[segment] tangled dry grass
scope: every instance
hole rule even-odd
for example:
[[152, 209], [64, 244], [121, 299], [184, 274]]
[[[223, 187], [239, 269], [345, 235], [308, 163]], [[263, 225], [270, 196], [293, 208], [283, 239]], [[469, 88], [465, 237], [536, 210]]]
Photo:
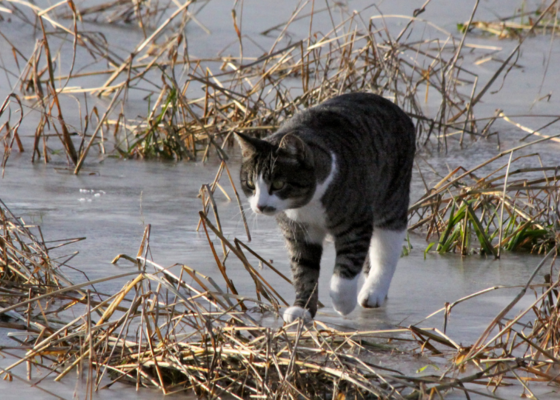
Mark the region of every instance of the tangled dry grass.
[[[329, 32], [294, 41], [286, 33], [295, 22], [310, 16], [304, 14], [306, 3], [298, 5], [289, 20], [261, 33], [275, 39], [270, 49], [257, 58], [225, 56], [197, 60], [190, 55], [184, 27], [193, 22], [205, 29], [195, 15], [211, 2], [183, 2], [168, 7], [156, 2], [111, 1], [87, 8], [70, 0], [45, 9], [25, 0], [7, 1], [6, 7], [13, 17], [40, 28], [35, 48], [30, 56], [11, 45], [18, 71], [9, 71], [18, 80], [0, 108], [0, 117], [7, 119], [0, 128], [4, 141], [3, 168], [13, 149], [25, 151], [18, 131], [24, 118], [38, 112], [31, 159], [48, 161], [56, 152], [54, 140], [58, 139], [72, 171], [77, 175], [92, 150], [104, 155], [115, 153], [122, 157], [204, 160], [215, 154], [222, 160], [228, 160], [227, 146], [234, 130], [263, 137], [298, 110], [321, 102], [337, 94], [353, 91], [372, 91], [393, 99], [415, 119], [419, 149], [446, 150], [451, 136], [462, 146], [466, 135], [473, 140], [489, 138], [495, 120], [510, 121], [533, 136], [556, 140], [512, 121], [501, 110], [491, 117], [479, 118], [475, 116], [477, 105], [494, 82], [511, 68], [526, 37], [557, 20], [558, 1], [543, 3], [538, 9], [513, 15], [530, 24], [518, 44], [482, 88], [478, 86], [478, 75], [468, 70], [465, 52], [475, 52], [479, 58], [496, 50], [469, 44], [465, 40], [476, 15], [477, 1], [460, 39], [419, 17], [429, 4], [415, 11], [395, 38], [383, 24], [383, 16], [337, 10], [342, 16]], [[545, 251], [558, 242], [558, 187], [554, 165], [542, 166], [544, 185], [527, 170], [511, 171], [512, 176], [528, 175], [508, 185], [497, 174], [504, 166], [481, 180], [473, 174], [479, 167], [458, 175], [458, 170], [427, 190], [426, 196], [411, 209], [414, 228], [427, 232], [427, 240], [438, 234], [437, 251], [480, 252], [499, 255], [500, 249]], [[80, 21], [114, 24], [137, 24], [144, 34], [142, 40], [124, 53], [99, 32], [82, 31]], [[124, 110], [132, 92], [145, 93], [153, 101], [145, 118], [130, 117]], [[112, 98], [103, 110], [98, 104], [91, 109], [87, 106], [100, 96]], [[435, 31], [433, 38], [424, 39], [416, 33], [420, 28]], [[233, 23], [241, 49], [243, 36], [234, 14]], [[77, 60], [93, 60], [93, 67], [77, 69]], [[328, 7], [313, 12], [334, 14], [334, 8]], [[75, 98], [74, 104], [63, 101], [66, 97]], [[557, 117], [545, 125], [549, 127], [558, 122]], [[109, 68], [98, 69], [102, 60]], [[58, 50], [51, 50], [55, 38]], [[105, 83], [92, 87], [100, 79]]]
[[[135, 257], [121, 255], [137, 265], [137, 271], [75, 285], [61, 272], [69, 260], [52, 257], [53, 248], [77, 241], [45, 242], [39, 228], [29, 227], [0, 203], [0, 326], [24, 332], [10, 335], [26, 353], [0, 373], [12, 380], [17, 364], [49, 369], [59, 381], [74, 370], [86, 376], [89, 392], [120, 382], [157, 387], [165, 393], [192, 392], [201, 397], [268, 398], [431, 398], [451, 392], [498, 397], [500, 388], [516, 383], [525, 396], [530, 396], [532, 381], [557, 386], [560, 281], [555, 267], [559, 230], [557, 165], [516, 169], [515, 148], [469, 170], [453, 170], [411, 207], [411, 228], [426, 231], [428, 239], [437, 236], [436, 251], [478, 252], [499, 256], [500, 251], [526, 249], [547, 254], [529, 282], [472, 345], [459, 345], [442, 330], [412, 326], [372, 332], [342, 331], [317, 321], [312, 325], [262, 326], [258, 317], [277, 314], [286, 302], [252, 264], [250, 257], [268, 263], [240, 239], [228, 240], [222, 231], [214, 195], [225, 175], [235, 188], [227, 162], [227, 145], [234, 130], [264, 136], [296, 111], [346, 91], [373, 91], [391, 98], [415, 118], [419, 146], [445, 151], [450, 137], [488, 138], [493, 122], [509, 118], [499, 111], [491, 118], [476, 118], [477, 106], [494, 81], [510, 67], [526, 37], [556, 18], [558, 2], [552, 0], [530, 21], [515, 48], [483, 87], [478, 86], [478, 77], [461, 63], [465, 48], [479, 53], [487, 50], [465, 43], [465, 36], [475, 28], [474, 11], [460, 39], [418, 18], [424, 8], [418, 9], [398, 35], [392, 37], [380, 18], [345, 12], [330, 32], [296, 41], [287, 40], [287, 28], [302, 16], [304, 6], [296, 8], [289, 21], [262, 33], [276, 36], [273, 46], [257, 58], [224, 56], [206, 59], [192, 59], [184, 33], [185, 25], [198, 22], [196, 13], [210, 2], [173, 2], [175, 9], [156, 2], [117, 0], [86, 8], [70, 0], [45, 9], [25, 0], [8, 0], [0, 5], [14, 17], [38, 28], [37, 44], [29, 55], [12, 45], [18, 71], [8, 71], [18, 80], [0, 108], [4, 168], [13, 149], [25, 150], [18, 129], [31, 112], [40, 114], [32, 142], [31, 161], [49, 161], [59, 146], [75, 175], [93, 153], [110, 154], [110, 144], [121, 157], [204, 160], [215, 154], [222, 161], [215, 181], [203, 187], [200, 228], [205, 232], [222, 280], [217, 281], [184, 265], [163, 267], [148, 259], [149, 227]], [[144, 38], [124, 55], [100, 34], [80, 29], [80, 20], [112, 24], [135, 23], [144, 33]], [[374, 363], [380, 353], [407, 357], [446, 356], [448, 368], [436, 375], [406, 373]], [[254, 283], [254, 297], [240, 295], [218, 248], [244, 266]], [[147, 91], [152, 103], [145, 119], [126, 115], [126, 103], [132, 91]], [[96, 290], [94, 285], [125, 278], [130, 279], [119, 292], [106, 294]], [[509, 311], [528, 293], [535, 293], [534, 303], [513, 319]], [[437, 40], [417, 39], [413, 31], [419, 23], [442, 34]], [[445, 322], [454, 306], [496, 289], [492, 287], [439, 309]], [[96, 60], [92, 68], [80, 72], [74, 67], [78, 59]], [[533, 283], [538, 271], [550, 267], [546, 282]], [[105, 106], [88, 107], [97, 96], [110, 99]], [[80, 99], [72, 109], [63, 102], [70, 94]], [[234, 13], [233, 21], [240, 44], [243, 36]], [[540, 140], [556, 140], [529, 129]], [[203, 96], [193, 95], [192, 88], [203, 89]], [[482, 168], [490, 165], [495, 168], [481, 176]], [[485, 386], [498, 390], [495, 394], [479, 389]], [[93, 87], [90, 77], [104, 79]], [[99, 69], [100, 59], [108, 66]], [[279, 279], [290, 281], [278, 271]]]
[[[557, 2], [553, 1], [540, 11], [517, 46], [495, 71], [493, 77], [480, 88], [477, 73], [470, 72], [464, 60], [465, 52], [490, 53], [496, 50], [466, 43], [465, 39], [476, 12], [476, 5], [460, 39], [419, 17], [429, 4], [415, 11], [398, 35], [393, 36], [385, 26], [383, 16], [366, 11], [359, 13], [329, 7], [313, 12], [342, 15], [330, 31], [294, 41], [287, 35], [291, 25], [303, 18], [307, 3], [298, 6], [287, 21], [263, 32], [268, 37], [276, 36], [273, 45], [258, 58], [243, 56], [242, 35], [234, 9], [233, 22], [242, 53], [237, 57], [192, 58], [184, 28], [191, 22], [203, 27], [195, 15], [210, 3], [189, 1], [166, 6], [157, 2], [111, 1], [88, 8], [69, 0], [44, 9], [25, 0], [5, 1], [4, 12], [28, 25], [39, 28], [36, 45], [30, 55], [17, 48], [4, 36], [12, 51], [17, 71], [6, 71], [17, 80], [0, 113], [11, 115], [0, 131], [4, 131], [4, 166], [14, 146], [24, 150], [17, 131], [22, 119], [31, 113], [38, 115], [32, 150], [32, 162], [41, 158], [47, 162], [56, 149], [52, 138], [57, 137], [73, 171], [77, 175], [92, 148], [103, 154], [111, 151], [105, 148], [113, 141], [116, 152], [124, 157], [187, 159], [206, 159], [212, 147], [222, 157], [227, 157], [222, 149], [234, 130], [263, 135], [276, 128], [280, 122], [302, 108], [311, 106], [338, 94], [351, 91], [372, 91], [393, 99], [416, 120], [418, 144], [446, 149], [449, 136], [460, 131], [462, 145], [464, 136], [484, 137], [492, 123], [475, 118], [475, 109], [492, 84], [511, 67], [525, 38], [544, 20], [548, 21], [555, 16]], [[82, 21], [115, 24], [137, 24], [144, 34], [140, 42], [122, 52], [119, 43], [107, 40], [103, 33], [82, 29]], [[132, 117], [124, 111], [131, 92], [141, 93], [154, 101], [145, 118]], [[89, 107], [99, 96], [112, 98], [103, 110], [99, 104]], [[416, 32], [428, 29], [434, 32], [430, 39], [424, 39]]]
[[[538, 166], [538, 154], [514, 156], [515, 151], [529, 145], [522, 145], [514, 149], [503, 152], [492, 158], [469, 170], [459, 167], [452, 171], [432, 188], [427, 188], [426, 194], [410, 207], [411, 223], [409, 230], [418, 230], [426, 233], [426, 240], [437, 236], [437, 241], [430, 244], [427, 251], [434, 245], [439, 253], [458, 252], [464, 255], [474, 252], [499, 257], [500, 251], [527, 251], [539, 253], [546, 253], [560, 242], [560, 205], [559, 166], [524, 168], [516, 168], [516, 163], [523, 162], [529, 157], [534, 158]], [[494, 171], [480, 175], [482, 168], [490, 165], [500, 165]], [[502, 162], [509, 155], [508, 163]]]
[[[229, 241], [204, 212], [200, 213], [202, 225], [223, 279], [219, 282], [184, 265], [163, 267], [145, 257], [149, 247], [149, 225], [136, 257], [118, 255], [135, 263], [137, 271], [73, 285], [60, 270], [67, 262], [55, 261], [44, 241], [2, 204], [0, 215], [0, 276], [1, 326], [25, 332], [9, 334], [26, 352], [14, 363], [1, 371], [5, 379], [20, 378], [12, 370], [20, 364], [47, 369], [58, 382], [74, 370], [86, 377], [88, 394], [122, 381], [140, 386], [155, 386], [167, 394], [184, 392], [211, 399], [228, 395], [234, 398], [389, 398], [418, 399], [460, 391], [467, 397], [479, 394], [499, 399], [499, 388], [517, 383], [522, 393], [531, 394], [531, 382], [543, 382], [553, 386], [559, 383], [556, 370], [560, 348], [558, 337], [560, 283], [555, 266], [555, 248], [547, 254], [516, 298], [502, 310], [472, 345], [459, 345], [443, 331], [436, 328], [422, 328], [415, 325], [379, 331], [341, 331], [318, 321], [306, 326], [301, 321], [281, 326], [267, 325], [257, 322], [264, 315], [276, 315], [286, 303], [250, 262], [249, 254], [264, 260], [240, 240]], [[374, 360], [384, 354], [399, 357], [437, 356], [447, 358], [447, 369], [436, 375], [424, 373], [411, 374], [378, 364]], [[225, 258], [217, 256], [216, 241], [230, 252], [228, 263], [234, 258], [243, 264], [254, 282], [255, 296], [240, 295], [228, 274]], [[108, 294], [94, 289], [105, 282], [129, 277], [120, 291]], [[510, 311], [528, 292], [535, 292], [535, 301], [525, 310], [512, 318]], [[498, 288], [490, 288], [445, 306], [431, 315], [443, 314], [445, 322], [454, 306]], [[544, 283], [536, 284], [532, 281], [546, 264], [551, 269]], [[480, 385], [494, 389], [481, 392]]]

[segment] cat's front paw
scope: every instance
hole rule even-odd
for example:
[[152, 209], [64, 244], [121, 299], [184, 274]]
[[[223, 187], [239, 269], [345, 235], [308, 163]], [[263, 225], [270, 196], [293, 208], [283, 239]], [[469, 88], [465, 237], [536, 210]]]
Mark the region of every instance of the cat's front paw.
[[359, 294], [357, 299], [359, 304], [364, 308], [376, 308], [382, 306], [386, 299], [388, 294], [389, 285], [368, 285], [366, 281]]
[[331, 279], [330, 288], [330, 295], [335, 311], [342, 315], [346, 315], [353, 311], [357, 303], [356, 294], [357, 292], [358, 276], [352, 279], [343, 278], [337, 275], [333, 275]]
[[304, 322], [309, 322], [313, 319], [309, 310], [303, 308], [298, 306], [293, 306], [286, 309], [283, 314], [283, 318], [285, 322], [290, 323], [294, 321], [299, 318], [303, 318]]

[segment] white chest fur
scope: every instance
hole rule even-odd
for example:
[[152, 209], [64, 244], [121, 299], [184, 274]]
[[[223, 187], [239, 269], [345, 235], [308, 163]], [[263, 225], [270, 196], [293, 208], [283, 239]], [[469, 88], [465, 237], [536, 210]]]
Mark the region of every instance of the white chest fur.
[[336, 170], [336, 160], [335, 155], [331, 153], [332, 161], [330, 173], [324, 181], [320, 183], [318, 183], [313, 197], [310, 202], [301, 208], [284, 210], [287, 217], [295, 222], [302, 223], [307, 226], [307, 235], [310, 242], [318, 243], [322, 242], [327, 232], [326, 225], [326, 214], [321, 199], [333, 180], [337, 171]]
[[325, 220], [325, 210], [320, 200], [314, 197], [308, 204], [300, 208], [296, 209], [289, 209], [284, 211], [287, 217], [296, 222], [303, 223], [309, 225], [324, 226], [326, 221]]

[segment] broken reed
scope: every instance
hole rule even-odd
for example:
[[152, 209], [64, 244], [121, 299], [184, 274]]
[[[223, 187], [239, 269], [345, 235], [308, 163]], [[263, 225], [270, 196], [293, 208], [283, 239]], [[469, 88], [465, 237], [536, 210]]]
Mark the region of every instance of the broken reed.
[[[527, 161], [527, 158], [535, 158], [538, 164], [538, 154], [513, 156], [517, 149], [533, 144], [531, 143], [502, 153], [469, 170], [459, 167], [452, 171], [426, 192], [424, 196], [410, 207], [409, 214], [411, 222], [408, 230], [425, 232], [427, 241], [431, 242], [426, 251], [433, 249], [439, 253], [456, 252], [464, 255], [474, 253], [499, 256], [501, 250], [545, 253], [560, 243], [560, 166], [527, 168], [515, 166]], [[498, 161], [509, 155], [509, 162], [500, 165]]]
[[[369, 91], [391, 98], [416, 120], [418, 143], [422, 146], [429, 144], [441, 149], [447, 148], [448, 131], [460, 131], [474, 137], [486, 134], [474, 116], [474, 108], [519, 49], [515, 49], [484, 87], [477, 88], [477, 76], [458, 63], [465, 50], [483, 52], [487, 50], [471, 46], [435, 27], [438, 38], [417, 40], [418, 30], [425, 28], [417, 17], [425, 8], [418, 9], [395, 38], [383, 25], [383, 16], [335, 10], [329, 7], [313, 10], [313, 17], [342, 15], [330, 31], [293, 42], [287, 39], [287, 30], [297, 21], [311, 16], [305, 14], [306, 4], [298, 5], [289, 20], [263, 32], [267, 36], [277, 35], [273, 45], [259, 58], [221, 56], [207, 59], [195, 59], [189, 53], [188, 43], [184, 36], [185, 25], [193, 21], [204, 28], [195, 16], [199, 10], [213, 4], [186, 1], [164, 8], [157, 2], [112, 1], [84, 9], [72, 1], [58, 3], [45, 10], [30, 2], [18, 0], [5, 3], [14, 15], [34, 27], [37, 20], [41, 29], [34, 51], [28, 56], [13, 46], [13, 55], [19, 71], [10, 71], [19, 78], [15, 87], [30, 103], [30, 108], [40, 113], [32, 151], [32, 161], [42, 157], [46, 162], [54, 151], [48, 143], [49, 136], [58, 137], [74, 173], [78, 173], [92, 148], [106, 154], [109, 140], [122, 157], [157, 157], [175, 159], [205, 159], [215, 150], [225, 160], [224, 146], [234, 130], [261, 136], [277, 128], [280, 123], [300, 109], [312, 106], [338, 94], [357, 91]], [[142, 29], [144, 36], [138, 44], [124, 53], [98, 34], [80, 31], [78, 22], [84, 19], [94, 22], [103, 18], [110, 23], [132, 21]], [[131, 90], [140, 89], [151, 102], [145, 119], [131, 118], [123, 113]], [[99, 105], [89, 108], [93, 96], [113, 96], [104, 110]], [[74, 67], [77, 60], [93, 60], [93, 66], [84, 72]], [[241, 45], [243, 38], [235, 11], [232, 23]], [[95, 69], [101, 59], [110, 65], [109, 69]], [[106, 80], [101, 86], [91, 86], [93, 78]], [[54, 54], [49, 43], [56, 40], [58, 51]], [[13, 145], [9, 130], [5, 135], [10, 149]], [[428, 112], [428, 102], [434, 105], [435, 112]], [[68, 102], [69, 96], [74, 96], [77, 101]]]
[[[100, 22], [106, 24], [123, 24], [129, 26], [132, 24], [141, 29], [146, 38], [149, 32], [146, 29], [156, 29], [163, 21], [169, 13], [169, 6], [158, 1], [147, 1], [139, 2], [128, 0], [113, 0], [93, 6], [85, 7], [81, 6], [80, 1], [69, 1], [69, 7], [71, 10], [64, 9], [56, 14], [60, 19], [70, 19], [77, 18], [80, 22], [85, 21], [91, 23], [95, 23]], [[188, 18], [197, 21], [194, 13], [187, 12]]]
[[[527, 11], [525, 3], [514, 15], [505, 17], [492, 21], [471, 21], [469, 29], [470, 32], [479, 33], [484, 35], [495, 36], [501, 39], [515, 39], [520, 37], [530, 30], [535, 34], [551, 34], [556, 35], [559, 33], [558, 18], [560, 14], [560, 8], [555, 0], [549, 0], [533, 9]], [[465, 32], [467, 28], [467, 23], [460, 23], [456, 25], [460, 32]], [[535, 24], [534, 21], [542, 16], [539, 23]], [[555, 6], [550, 7], [551, 3]]]
[[[53, 268], [54, 262], [50, 260], [49, 250], [74, 242], [75, 240], [60, 243], [49, 248], [45, 243], [37, 239], [26, 224], [21, 219], [14, 216], [0, 199], [0, 229], [2, 233], [0, 240], [0, 252], [2, 256], [0, 263], [0, 291], [8, 289], [11, 293], [15, 290], [23, 290], [21, 296], [44, 294], [60, 288], [62, 283], [69, 283], [66, 279], [59, 277]], [[43, 236], [39, 227], [37, 227], [39, 235]]]
[[[2, 323], [6, 327], [25, 331], [8, 335], [28, 352], [2, 371], [5, 379], [16, 377], [14, 368], [24, 363], [48, 370], [58, 382], [75, 369], [86, 381], [86, 391], [100, 390], [118, 382], [130, 383], [138, 387], [158, 387], [163, 393], [192, 392], [202, 398], [216, 398], [227, 395], [237, 398], [379, 398], [418, 399], [451, 391], [464, 392], [466, 397], [480, 394], [483, 386], [498, 388], [516, 381], [527, 392], [532, 381], [559, 384], [554, 368], [559, 361], [558, 319], [560, 284], [553, 263], [545, 264], [555, 251], [548, 253], [519, 294], [491, 323], [474, 345], [464, 347], [436, 328], [407, 327], [375, 331], [339, 331], [317, 320], [306, 327], [301, 321], [279, 327], [264, 326], [257, 321], [266, 316], [278, 316], [279, 307], [286, 303], [252, 264], [249, 257], [265, 260], [239, 240], [228, 241], [216, 224], [201, 212], [202, 226], [211, 249], [217, 239], [230, 253], [221, 257], [213, 250], [216, 264], [225, 282], [218, 282], [182, 264], [165, 268], [147, 259], [150, 243], [150, 226], [146, 230], [136, 257], [120, 255], [117, 259], [132, 260], [135, 271], [74, 285], [65, 279], [51, 257], [43, 257], [35, 269], [52, 271], [58, 282], [56, 289], [46, 293], [34, 284], [26, 284], [31, 296], [13, 296], [18, 284], [0, 290], [5, 299], [0, 315], [27, 320], [27, 324]], [[29, 262], [46, 249], [45, 243], [29, 233], [28, 229], [2, 203], [1, 208], [3, 271], [8, 283], [27, 271]], [[405, 373], [376, 364], [375, 358], [386, 352], [405, 359], [419, 355], [445, 357], [449, 360], [447, 369], [435, 375]], [[227, 271], [233, 260], [242, 264], [254, 281], [255, 296], [239, 293]], [[512, 320], [508, 312], [529, 291], [540, 292], [532, 305]], [[110, 294], [96, 292], [94, 284], [131, 277], [120, 291]], [[448, 305], [430, 316], [443, 313], [445, 329], [454, 305], [496, 289], [491, 288]], [[535, 285], [531, 282], [545, 265], [551, 267], [545, 284]], [[19, 271], [12, 276], [5, 271]]]
[[[21, 218], [15, 217], [0, 199], [0, 307], [5, 313], [7, 308], [25, 301], [30, 301], [38, 297], [47, 297], [61, 288], [72, 284], [60, 271], [60, 266], [64, 264], [76, 254], [69, 256], [63, 260], [51, 258], [50, 252], [55, 249], [85, 239], [81, 238], [50, 242], [43, 242], [41, 228], [27, 225]], [[7, 312], [6, 317], [10, 317], [16, 321], [11, 323], [0, 316], [0, 327], [7, 327], [38, 332], [47, 328], [40, 322], [35, 321], [28, 316], [34, 309], [37, 313], [36, 305], [30, 306], [23, 314], [13, 311]], [[31, 228], [36, 228], [37, 234], [32, 233]], [[47, 301], [48, 307], [51, 301]]]

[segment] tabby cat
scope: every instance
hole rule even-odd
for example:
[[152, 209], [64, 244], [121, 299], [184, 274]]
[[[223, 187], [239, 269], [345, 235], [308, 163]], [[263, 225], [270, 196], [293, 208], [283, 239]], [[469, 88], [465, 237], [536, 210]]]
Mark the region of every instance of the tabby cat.
[[[284, 319], [289, 322], [299, 317], [309, 320], [316, 315], [318, 301], [318, 280], [324, 239], [328, 235], [333, 236], [336, 253], [336, 260], [330, 284], [330, 294], [335, 311], [343, 315], [350, 313], [358, 303], [363, 307], [380, 307], [385, 300], [401, 252], [406, 230], [411, 174], [415, 149], [415, 128], [409, 117], [394, 103], [378, 95], [362, 93], [352, 93], [335, 97], [317, 106], [299, 113], [283, 124], [277, 132], [263, 140], [236, 133], [243, 159], [240, 174], [241, 185], [254, 213], [275, 216], [285, 238], [290, 257], [296, 296], [295, 303], [284, 312]], [[358, 291], [358, 279], [362, 270], [365, 276], [364, 286]]]

